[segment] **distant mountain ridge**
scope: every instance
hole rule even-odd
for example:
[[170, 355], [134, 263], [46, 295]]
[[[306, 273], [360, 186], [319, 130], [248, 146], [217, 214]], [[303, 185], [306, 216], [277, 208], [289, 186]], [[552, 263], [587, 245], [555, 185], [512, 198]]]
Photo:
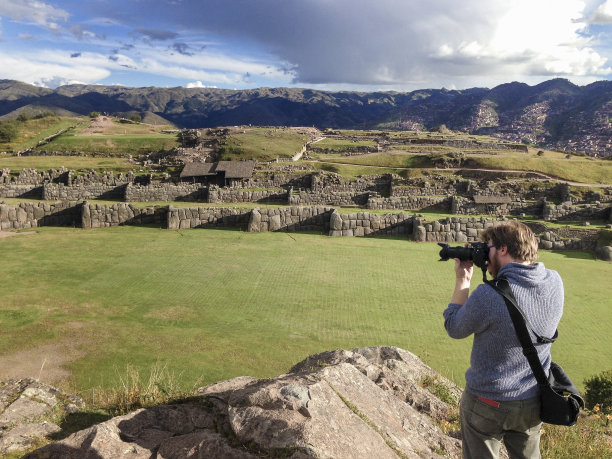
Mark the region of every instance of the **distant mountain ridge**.
[[586, 86], [577, 86], [564, 79], [553, 79], [534, 86], [516, 82], [503, 84], [491, 89], [477, 88], [462, 90], [426, 89], [409, 92], [339, 92], [286, 88], [262, 88], [247, 90], [234, 90], [207, 88], [171, 88], [86, 85], [66, 85], [53, 90], [10, 80], [0, 80], [0, 116], [13, 116], [23, 111], [50, 110], [62, 115], [71, 114], [85, 115], [95, 111], [121, 116], [137, 113], [153, 122], [168, 121], [180, 127], [199, 128], [233, 125], [315, 126], [319, 128], [424, 130], [443, 124], [451, 129], [477, 134], [487, 134], [510, 140], [534, 143], [543, 147], [582, 151], [593, 156], [612, 155], [612, 81], [599, 81]]

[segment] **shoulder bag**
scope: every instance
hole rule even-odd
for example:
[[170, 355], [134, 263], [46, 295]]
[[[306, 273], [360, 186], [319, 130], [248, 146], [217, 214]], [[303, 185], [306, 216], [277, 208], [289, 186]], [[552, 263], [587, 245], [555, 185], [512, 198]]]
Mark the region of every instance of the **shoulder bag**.
[[547, 377], [540, 361], [535, 347], [529, 334], [528, 327], [536, 337], [538, 343], [552, 343], [558, 336], [557, 331], [552, 338], [546, 338], [535, 333], [528, 320], [518, 305], [507, 280], [502, 277], [486, 282], [503, 296], [524, 353], [537, 380], [540, 391], [540, 398], [541, 402], [540, 417], [543, 422], [550, 424], [570, 426], [576, 424], [580, 408], [585, 408], [584, 400], [570, 379], [558, 364], [551, 362], [550, 373]]

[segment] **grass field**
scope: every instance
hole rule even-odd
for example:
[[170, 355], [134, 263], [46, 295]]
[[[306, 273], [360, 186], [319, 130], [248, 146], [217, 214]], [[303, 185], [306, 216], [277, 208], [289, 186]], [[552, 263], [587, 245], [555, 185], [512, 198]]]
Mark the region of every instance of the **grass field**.
[[313, 148], [317, 150], [344, 151], [349, 151], [353, 148], [358, 147], [366, 147], [374, 151], [377, 149], [377, 142], [373, 140], [360, 140], [358, 141], [346, 139], [326, 138], [325, 139], [316, 143]]
[[136, 155], [168, 149], [178, 145], [176, 134], [170, 134], [158, 133], [156, 134], [129, 134], [78, 136], [68, 134], [61, 136], [54, 140], [46, 146], [46, 150], [63, 151], [76, 151], [105, 156], [115, 156]]
[[[269, 377], [281, 374], [306, 356], [329, 349], [391, 344], [412, 351], [434, 368], [462, 385], [472, 340], [453, 341], [444, 333], [442, 317], [454, 283], [452, 264], [437, 262], [437, 245], [387, 238], [330, 238], [315, 234], [251, 233], [222, 230], [195, 230], [175, 231], [138, 227], [118, 227], [91, 231], [61, 228], [40, 228], [38, 233], [0, 240], [4, 256], [0, 269], [3, 287], [0, 293], [0, 358], [49, 343], [71, 347], [76, 358], [66, 366], [72, 373], [66, 385], [85, 394], [93, 387], [113, 387], [129, 363], [145, 373], [157, 362], [167, 363], [186, 388], [240, 375]], [[583, 379], [610, 368], [612, 360], [612, 339], [604, 326], [612, 320], [607, 279], [612, 275], [612, 264], [593, 260], [589, 253], [544, 253], [540, 259], [563, 276], [566, 289], [566, 304], [558, 341], [553, 348], [553, 356], [581, 387]]]

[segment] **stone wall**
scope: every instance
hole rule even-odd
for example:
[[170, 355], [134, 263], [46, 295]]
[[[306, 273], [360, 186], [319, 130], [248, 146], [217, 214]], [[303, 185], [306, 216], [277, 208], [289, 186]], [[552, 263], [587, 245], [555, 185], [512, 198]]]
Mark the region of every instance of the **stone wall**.
[[67, 168], [62, 167], [58, 169], [53, 169], [43, 172], [39, 172], [35, 169], [24, 169], [16, 176], [11, 176], [10, 169], [2, 169], [2, 173], [0, 175], [0, 183], [5, 184], [10, 184], [31, 185], [32, 187], [41, 185], [46, 181], [58, 183], [68, 183], [69, 172]]
[[452, 243], [456, 242], [461, 243], [478, 241], [481, 232], [486, 228], [492, 226], [499, 220], [491, 218], [461, 217], [450, 217], [448, 218], [431, 222], [426, 222], [416, 219], [414, 225], [413, 237], [415, 241], [424, 242], [443, 242]]
[[130, 184], [126, 186], [123, 199], [128, 202], [148, 202], [171, 201], [201, 201], [205, 202], [207, 199], [207, 188], [199, 184], [180, 183], [178, 184], [167, 183], [144, 185]]
[[593, 231], [574, 229], [548, 229], [538, 235], [539, 249], [554, 250], [595, 250], [597, 246], [598, 235], [598, 231]]
[[329, 236], [350, 236], [399, 235], [411, 236], [413, 232], [414, 217], [403, 213], [379, 215], [366, 212], [360, 212], [345, 214], [341, 214], [334, 210], [331, 214]]
[[69, 172], [69, 178], [67, 184], [72, 186], [81, 185], [107, 185], [118, 186], [133, 182], [135, 180], [148, 180], [150, 176], [140, 176], [136, 177], [133, 172], [114, 174], [111, 170], [100, 175], [95, 171], [93, 170], [85, 174], [77, 175], [72, 171]]
[[445, 196], [400, 196], [402, 197], [379, 198], [373, 198], [368, 200], [367, 205], [367, 209], [393, 209], [416, 210], [431, 209], [450, 210], [452, 198]]
[[43, 194], [42, 198], [45, 200], [80, 200], [95, 199], [118, 200], [124, 200], [125, 196], [125, 190], [128, 185], [122, 185], [118, 186], [99, 183], [97, 184], [87, 184], [68, 186], [61, 184], [43, 183]]
[[87, 229], [126, 225], [138, 225], [157, 224], [165, 228], [167, 224], [167, 213], [168, 211], [166, 207], [155, 207], [137, 208], [130, 204], [123, 203], [119, 203], [111, 205], [103, 205], [84, 202], [82, 206], [80, 222], [81, 227]]
[[167, 211], [167, 228], [172, 230], [193, 228], [236, 227], [247, 229], [251, 215], [251, 211], [247, 209], [213, 207], [213, 208], [200, 207], [188, 208], [175, 208], [170, 205]]
[[62, 201], [64, 202], [52, 203], [43, 202], [35, 203], [22, 203], [18, 205], [9, 205], [5, 203], [0, 203], [0, 230], [22, 229], [27, 228], [34, 228], [40, 226], [80, 226], [81, 204], [72, 202]]
[[21, 184], [11, 183], [0, 183], [0, 198], [15, 198], [38, 199], [43, 199], [43, 187], [36, 185]]
[[356, 205], [365, 206], [370, 199], [371, 196], [374, 197], [378, 196], [377, 193], [369, 192], [358, 192], [330, 191], [327, 188], [323, 191], [316, 192], [304, 190], [299, 190], [297, 194], [293, 191], [289, 196], [289, 204], [297, 206], [354, 206]]
[[348, 182], [340, 175], [333, 173], [325, 173], [323, 174], [312, 174], [310, 191], [324, 193], [337, 192], [357, 193], [369, 191], [387, 195], [389, 195], [391, 190], [391, 174], [363, 177], [356, 180]]
[[289, 174], [267, 173], [261, 172], [254, 175], [249, 186], [256, 188], [284, 188], [288, 189], [289, 187], [298, 188], [311, 188], [312, 180], [312, 174]]
[[518, 215], [522, 213], [528, 215], [541, 216], [543, 203], [541, 201], [537, 202], [530, 202], [515, 196], [510, 196], [510, 201], [503, 203], [476, 203], [472, 198], [463, 198], [455, 195], [452, 199], [450, 209], [452, 214], [467, 215], [477, 215], [481, 214], [498, 215]]
[[247, 230], [250, 232], [297, 231], [319, 231], [326, 234], [329, 230], [329, 226], [331, 215], [336, 209], [326, 207], [316, 206], [314, 207], [296, 207], [272, 209], [254, 209], [251, 214]]
[[[442, 220], [430, 222], [423, 222], [418, 218], [414, 220], [412, 238], [418, 242], [429, 242], [460, 243], [479, 241], [481, 233], [487, 228], [503, 220], [493, 218], [459, 217], [450, 217]], [[598, 232], [586, 230], [568, 229], [550, 229], [542, 224], [531, 225], [536, 237], [540, 249], [569, 250], [594, 250], [597, 244]]]
[[[495, 218], [455, 217], [429, 222], [405, 213], [379, 215], [369, 212], [339, 213], [332, 207], [315, 206], [311, 207], [282, 207], [274, 209], [256, 209], [252, 210], [224, 207], [204, 207], [182, 208], [152, 206], [144, 208], [137, 208], [127, 202], [108, 205], [79, 202], [62, 201], [54, 204], [46, 203], [23, 203], [17, 206], [0, 203], [0, 229], [5, 230], [29, 228], [40, 226], [70, 226], [86, 228], [97, 228], [124, 225], [144, 225], [151, 224], [170, 229], [209, 228], [239, 228], [251, 232], [284, 231], [316, 231], [333, 236], [375, 236], [386, 235], [401, 236], [420, 242], [464, 243], [480, 240], [481, 231], [501, 220]], [[558, 250], [594, 250], [597, 245], [598, 231], [569, 228], [551, 229], [540, 223], [530, 225], [536, 234], [540, 248]]]
[[573, 204], [569, 201], [558, 205], [547, 202], [543, 205], [543, 219], [547, 221], [557, 220], [562, 221], [577, 221], [600, 220], [609, 220], [612, 215], [612, 209], [609, 203], [577, 204]]
[[230, 203], [253, 202], [279, 202], [288, 203], [288, 192], [281, 189], [267, 189], [259, 190], [236, 188], [222, 188], [211, 186], [208, 193], [208, 203]]
[[453, 186], [444, 187], [442, 186], [429, 186], [429, 185], [421, 187], [411, 186], [398, 186], [396, 185], [391, 187], [391, 197], [402, 197], [425, 196], [450, 196], [458, 193], [457, 189]]

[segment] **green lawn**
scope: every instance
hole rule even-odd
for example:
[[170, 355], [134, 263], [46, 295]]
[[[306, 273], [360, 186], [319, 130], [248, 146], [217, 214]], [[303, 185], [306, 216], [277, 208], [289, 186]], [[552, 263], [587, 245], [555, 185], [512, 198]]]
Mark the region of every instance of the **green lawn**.
[[141, 166], [130, 162], [126, 158], [112, 157], [94, 157], [72, 156], [13, 156], [0, 154], [0, 168], [9, 168], [12, 172], [17, 173], [24, 169], [34, 168], [40, 171], [47, 171], [51, 169], [57, 169], [63, 166], [70, 170], [83, 171], [96, 170], [99, 174], [106, 171], [121, 172], [127, 172], [130, 170], [137, 172], [141, 169], [146, 169]]
[[[462, 385], [472, 340], [453, 341], [444, 333], [442, 317], [454, 283], [452, 263], [439, 263], [437, 245], [390, 238], [330, 238], [315, 234], [257, 233], [223, 230], [191, 230], [175, 231], [138, 227], [118, 227], [96, 230], [41, 228], [37, 234], [1, 239], [3, 258], [0, 268], [3, 287], [0, 292], [0, 352], [5, 355], [45, 343], [69, 340], [83, 352], [83, 357], [69, 364], [72, 375], [69, 385], [80, 391], [116, 385], [128, 362], [145, 373], [156, 362], [167, 363], [180, 377], [185, 388], [191, 388], [199, 377], [201, 385], [240, 375], [271, 377], [282, 373], [306, 356], [329, 349], [392, 344], [412, 351], [433, 367]], [[563, 276], [566, 289], [566, 308], [553, 356], [581, 386], [584, 379], [612, 366], [612, 338], [601, 326], [612, 321], [608, 280], [612, 274], [612, 264], [593, 260], [587, 253], [543, 253], [540, 259]]]

